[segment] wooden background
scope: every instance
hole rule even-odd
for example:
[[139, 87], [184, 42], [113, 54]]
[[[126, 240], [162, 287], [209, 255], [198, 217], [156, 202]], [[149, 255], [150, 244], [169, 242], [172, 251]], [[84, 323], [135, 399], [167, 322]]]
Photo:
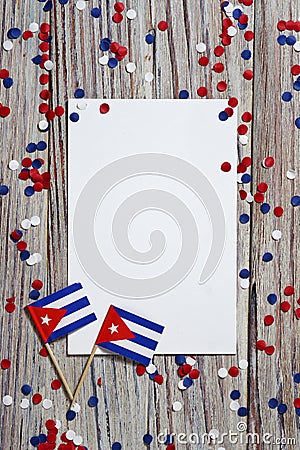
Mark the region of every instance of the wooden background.
[[[216, 428], [222, 433], [235, 432], [241, 419], [229, 409], [231, 389], [241, 390], [241, 405], [250, 408], [249, 416], [243, 419], [251, 432], [272, 434], [271, 440], [295, 438], [295, 444], [276, 445], [272, 448], [299, 448], [299, 421], [292, 402], [299, 395], [292, 374], [300, 371], [299, 354], [299, 324], [293, 313], [300, 290], [297, 270], [299, 258], [299, 211], [290, 205], [291, 196], [299, 193], [298, 177], [293, 181], [286, 179], [286, 170], [299, 168], [299, 132], [293, 124], [300, 111], [297, 94], [291, 103], [282, 104], [281, 92], [292, 89], [291, 65], [298, 62], [298, 54], [290, 47], [279, 47], [276, 40], [278, 35], [276, 24], [279, 19], [299, 19], [300, 3], [296, 1], [276, 0], [269, 2], [258, 0], [245, 11], [249, 16], [249, 29], [256, 31], [256, 40], [247, 44], [240, 30], [221, 58], [214, 57], [213, 48], [220, 43], [222, 17], [219, 0], [197, 0], [125, 0], [126, 8], [136, 8], [137, 19], [116, 24], [111, 21], [114, 1], [101, 1], [102, 17], [95, 20], [90, 15], [90, 8], [99, 4], [89, 0], [85, 11], [78, 11], [73, 0], [64, 7], [54, 0], [54, 8], [49, 14], [42, 11], [43, 4], [33, 0], [7, 0], [0, 3], [1, 41], [5, 40], [7, 30], [14, 25], [25, 30], [33, 20], [39, 23], [50, 20], [53, 39], [50, 55], [55, 64], [51, 77], [52, 106], [65, 103], [78, 87], [85, 88], [86, 98], [177, 98], [180, 89], [188, 89], [192, 98], [197, 98], [197, 87], [207, 85], [209, 98], [225, 98], [236, 95], [239, 99], [239, 116], [245, 111], [253, 111], [254, 119], [249, 135], [249, 143], [244, 147], [238, 145], [237, 161], [252, 154], [253, 194], [258, 182], [265, 181], [270, 185], [266, 197], [272, 208], [280, 204], [285, 210], [283, 217], [277, 219], [272, 213], [261, 215], [259, 205], [238, 201], [238, 214], [251, 212], [251, 221], [246, 225], [238, 225], [238, 270], [248, 266], [251, 271], [250, 288], [244, 291], [238, 288], [237, 309], [238, 339], [236, 356], [199, 356], [197, 365], [202, 375], [186, 393], [179, 391], [174, 357], [156, 357], [155, 362], [166, 381], [161, 387], [149, 380], [147, 375], [138, 379], [135, 373], [135, 364], [120, 357], [96, 357], [78, 401], [82, 409], [77, 418], [68, 425], [84, 438], [84, 444], [90, 449], [110, 450], [113, 441], [120, 441], [124, 450], [145, 448], [141, 438], [147, 431], [155, 437], [151, 448], [166, 448], [158, 444], [155, 436], [164, 431], [202, 434]], [[64, 391], [53, 392], [49, 384], [57, 376], [49, 360], [39, 355], [41, 344], [22, 308], [28, 303], [31, 280], [41, 278], [45, 284], [43, 295], [67, 284], [66, 148], [66, 116], [52, 122], [49, 133], [43, 134], [36, 129], [41, 116], [38, 111], [40, 86], [37, 80], [42, 71], [30, 61], [38, 52], [38, 37], [26, 42], [20, 39], [15, 42], [13, 52], [0, 52], [0, 67], [9, 69], [16, 84], [9, 90], [0, 87], [0, 102], [11, 107], [12, 113], [7, 119], [0, 119], [0, 147], [1, 151], [0, 182], [10, 186], [9, 195], [0, 199], [0, 259], [1, 325], [2, 337], [0, 357], [12, 359], [11, 369], [1, 372], [1, 395], [10, 394], [14, 398], [12, 407], [1, 406], [0, 421], [1, 449], [30, 449], [29, 437], [45, 431], [44, 424], [49, 417], [62, 420], [62, 432], [67, 429], [65, 414], [69, 404]], [[28, 142], [44, 139], [48, 141], [49, 149], [43, 154], [53, 178], [51, 189], [27, 199], [23, 193], [25, 184], [6, 166], [11, 159], [21, 160], [26, 155], [25, 148]], [[42, 254], [43, 262], [31, 268], [19, 260], [16, 248], [9, 238], [9, 234], [25, 218], [36, 214], [41, 217], [41, 225], [24, 233], [30, 250]], [[100, 39], [107, 36], [129, 47], [129, 56], [114, 70], [98, 64]], [[52, 345], [73, 389], [86, 362], [86, 357], [65, 357], [67, 343], [63, 340]], [[53, 400], [53, 409], [46, 411], [39, 404], [23, 411], [19, 405], [23, 396], [19, 390], [24, 383], [30, 384], [35, 392]], [[281, 313], [278, 303], [272, 307], [265, 299], [271, 291], [283, 299], [283, 288], [291, 283], [296, 290], [289, 313]], [[236, 378], [218, 379], [218, 368], [236, 365], [240, 359], [249, 359], [249, 368]], [[210, 63], [207, 68], [199, 67], [195, 44], [202, 41], [206, 43]], [[276, 345], [276, 352], [272, 357], [257, 351], [255, 345], [257, 339], [265, 339], [268, 345]], [[267, 406], [271, 396], [288, 405], [288, 411], [283, 417]], [[225, 442], [212, 448], [270, 448], [268, 444], [251, 445], [230, 443]], [[12, 315], [5, 311], [5, 298], [16, 295], [17, 310]], [[269, 170], [262, 168], [261, 161], [268, 155], [275, 157], [275, 167]], [[225, 73], [215, 74], [209, 67], [218, 60], [225, 63]], [[144, 39], [148, 30], [156, 30], [156, 43], [148, 46]], [[228, 91], [222, 94], [217, 91], [216, 82], [222, 79], [228, 80]], [[89, 408], [86, 401], [91, 394], [99, 397], [99, 408]], [[275, 314], [275, 324], [268, 328], [262, 322], [266, 314]], [[157, 23], [166, 18], [169, 24], [168, 32], [157, 32]], [[246, 47], [254, 51], [251, 61], [245, 61], [239, 56]], [[137, 70], [132, 75], [125, 72], [125, 64], [129, 61], [136, 62]], [[272, 251], [275, 260], [267, 264], [261, 262], [264, 251]], [[178, 449], [209, 448], [208, 444], [190, 445], [175, 444]], [[254, 80], [246, 81], [242, 76], [244, 69], [254, 69]], [[277, 228], [283, 232], [280, 242], [272, 241], [271, 232]], [[176, 400], [184, 403], [181, 412], [172, 412], [172, 403]], [[152, 84], [143, 80], [146, 72], [154, 72]], [[97, 377], [102, 377], [103, 388], [97, 386]], [[188, 318], [188, 313], [183, 318], [183, 327]]]

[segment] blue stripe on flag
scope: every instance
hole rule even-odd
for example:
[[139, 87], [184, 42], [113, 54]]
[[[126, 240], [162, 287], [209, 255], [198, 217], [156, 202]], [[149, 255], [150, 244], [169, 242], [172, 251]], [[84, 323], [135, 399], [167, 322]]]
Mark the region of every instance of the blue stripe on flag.
[[48, 305], [55, 301], [75, 292], [81, 289], [82, 289], [82, 287], [81, 283], [75, 283], [54, 293], [41, 299], [36, 301], [29, 305], [30, 306], [43, 307]]
[[67, 312], [64, 317], [68, 316], [68, 315], [73, 313], [77, 311], [90, 305], [90, 303], [87, 297], [85, 296], [67, 305], [65, 305], [61, 308], [67, 310]]
[[99, 346], [104, 348], [110, 351], [131, 359], [138, 362], [143, 365], [148, 366], [151, 360], [150, 358], [142, 355], [138, 353], [134, 352], [116, 344], [114, 344], [110, 342], [105, 342], [107, 343], [101, 343]]
[[135, 338], [128, 339], [128, 340], [145, 347], [152, 350], [155, 350], [157, 346], [158, 342], [154, 340], [139, 334], [135, 332], [133, 332], [135, 336]]
[[50, 336], [47, 342], [47, 343], [51, 342], [68, 334], [75, 331], [80, 328], [96, 320], [97, 320], [96, 314], [92, 313], [65, 326], [53, 332]]
[[128, 320], [144, 327], [152, 330], [155, 332], [162, 334], [164, 329], [164, 327], [149, 320], [143, 318], [134, 314], [124, 310], [115, 306], [114, 307], [114, 308], [121, 318]]

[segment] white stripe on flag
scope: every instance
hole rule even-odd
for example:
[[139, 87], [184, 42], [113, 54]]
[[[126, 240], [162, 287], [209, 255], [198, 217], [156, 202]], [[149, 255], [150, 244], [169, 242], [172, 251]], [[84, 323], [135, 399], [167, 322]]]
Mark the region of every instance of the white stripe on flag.
[[137, 324], [128, 320], [122, 319], [128, 327], [134, 334], [135, 332], [139, 334], [159, 342], [162, 336], [162, 334], [156, 332], [150, 329], [143, 326]]
[[115, 344], [126, 349], [133, 351], [142, 355], [149, 358], [152, 358], [154, 351], [138, 344], [134, 343], [134, 341], [126, 340], [121, 340], [117, 341], [111, 341], [112, 344]]
[[81, 309], [62, 318], [55, 330], [56, 331], [63, 327], [72, 323], [94, 312], [94, 310], [91, 305]]
[[81, 289], [77, 291], [64, 297], [53, 302], [43, 307], [48, 308], [55, 308], [60, 309], [67, 305], [76, 301], [85, 296], [84, 290], [82, 289]]

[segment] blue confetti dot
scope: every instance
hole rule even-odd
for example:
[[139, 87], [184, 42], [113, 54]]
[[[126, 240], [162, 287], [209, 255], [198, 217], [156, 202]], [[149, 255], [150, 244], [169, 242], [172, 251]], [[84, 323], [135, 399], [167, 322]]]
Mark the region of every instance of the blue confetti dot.
[[239, 21], [238, 24], [238, 28], [242, 30], [246, 29], [248, 27], [248, 23], [245, 24], [241, 24]]
[[21, 391], [23, 395], [29, 395], [31, 393], [32, 389], [32, 387], [30, 385], [26, 384], [25, 384], [21, 387]]
[[268, 403], [268, 404], [271, 409], [273, 409], [277, 408], [277, 407], [279, 403], [277, 399], [275, 398], [271, 398]]
[[39, 436], [40, 443], [44, 443], [47, 442], [47, 436], [45, 434], [41, 433]]
[[100, 8], [96, 8], [96, 7], [92, 9], [91, 12], [92, 17], [97, 18], [99, 18], [101, 16], [101, 12]]
[[33, 195], [34, 195], [35, 192], [33, 187], [31, 186], [27, 186], [24, 190], [25, 195], [29, 197]]
[[99, 400], [98, 399], [96, 396], [91, 396], [88, 401], [88, 405], [91, 407], [93, 407], [97, 406]]
[[245, 224], [249, 222], [250, 218], [248, 214], [241, 214], [239, 219], [240, 221], [240, 223]]
[[7, 33], [7, 37], [10, 39], [16, 39], [20, 37], [21, 35], [21, 30], [18, 28], [13, 28], [9, 29]]
[[52, 40], [53, 39], [52, 36], [50, 36], [44, 41], [50, 43]]
[[282, 100], [286, 102], [287, 102], [291, 101], [292, 97], [293, 97], [291, 92], [287, 91], [283, 93], [282, 96]]
[[66, 415], [66, 419], [69, 421], [70, 421], [74, 420], [76, 416], [76, 412], [72, 410], [68, 410], [70, 411], [67, 411]]
[[13, 86], [14, 82], [12, 78], [8, 77], [3, 80], [3, 84], [6, 89], [8, 89]]
[[112, 444], [112, 450], [120, 450], [122, 449], [122, 445], [118, 442], [116, 442]]
[[270, 210], [270, 205], [267, 203], [263, 203], [262, 205], [261, 203], [260, 209], [263, 214], [267, 214]]
[[156, 376], [158, 375], [158, 371], [153, 372], [155, 373], [149, 374], [149, 377], [152, 381], [155, 377]]
[[240, 278], [245, 279], [249, 278], [250, 277], [250, 273], [248, 269], [242, 269], [239, 274]]
[[291, 198], [291, 202], [292, 206], [299, 206], [300, 204], [300, 196], [294, 196]]
[[183, 386], [187, 388], [189, 387], [193, 384], [193, 380], [189, 377], [185, 377], [187, 378], [184, 378], [183, 382]]
[[292, 35], [288, 36], [286, 39], [286, 43], [291, 46], [295, 44], [296, 42], [296, 37]]
[[175, 358], [175, 363], [178, 365], [182, 365], [186, 363], [186, 359], [184, 355], [176, 355]]
[[300, 416], [300, 408], [295, 408], [295, 411], [298, 416]]
[[264, 262], [268, 262], [272, 261], [273, 257], [273, 256], [270, 252], [266, 252], [263, 256], [263, 258], [262, 258]]
[[47, 147], [47, 143], [44, 141], [39, 141], [37, 145], [37, 149], [40, 151], [44, 151]]
[[116, 58], [112, 57], [113, 58], [109, 58], [108, 62], [108, 66], [111, 68], [116, 68], [118, 64], [118, 60]]
[[100, 42], [100, 49], [103, 51], [108, 51], [110, 47], [111, 43], [111, 40], [107, 38], [103, 38]]
[[189, 98], [189, 92], [186, 90], [181, 90], [179, 93], [179, 98], [181, 99], [185, 99]]
[[230, 396], [232, 400], [236, 400], [240, 398], [241, 395], [239, 390], [233, 390], [230, 395]]
[[240, 417], [244, 417], [248, 415], [248, 409], [245, 407], [240, 407], [237, 412]]
[[279, 414], [284, 414], [287, 410], [287, 405], [285, 404], [279, 404], [277, 408]]
[[28, 153], [32, 153], [36, 151], [37, 147], [38, 146], [34, 143], [32, 142], [28, 144], [26, 148], [26, 150]]
[[269, 304], [273, 305], [277, 302], [277, 298], [276, 294], [272, 293], [268, 295], [267, 300], [269, 303]]
[[39, 443], [40, 445], [40, 440], [38, 436], [33, 436], [30, 440], [31, 445], [35, 447], [38, 447]]
[[298, 129], [300, 128], [300, 117], [298, 117], [297, 119], [296, 117], [295, 124]]
[[37, 290], [32, 290], [29, 295], [29, 298], [35, 300], [39, 298], [40, 294], [41, 293]]
[[220, 115], [218, 116], [220, 121], [226, 121], [228, 118], [229, 117], [227, 112], [226, 111], [222, 111], [218, 114]]
[[46, 12], [47, 12], [51, 10], [53, 6], [52, 0], [48, 0], [45, 5], [43, 9], [45, 13]]
[[295, 373], [293, 378], [295, 383], [300, 383], [300, 373]]
[[229, 1], [225, 1], [221, 3], [221, 9], [224, 11], [227, 6], [229, 5]]
[[8, 191], [9, 193], [9, 188], [5, 185], [0, 185], [0, 195], [7, 195]]
[[78, 122], [80, 117], [79, 118], [79, 114], [75, 112], [74, 112], [69, 115], [71, 116], [69, 116], [71, 121], [74, 122]]
[[42, 162], [38, 159], [34, 159], [36, 160], [33, 160], [32, 165], [33, 168], [38, 169], [42, 166]]
[[170, 434], [166, 435], [164, 442], [167, 445], [172, 444], [174, 441], [174, 436]]
[[63, 5], [67, 4], [69, 0], [59, 0], [59, 3]]
[[150, 45], [154, 43], [155, 39], [155, 36], [154, 35], [149, 33], [149, 34], [146, 35], [145, 39], [146, 43]]
[[241, 178], [242, 183], [247, 184], [251, 182], [251, 175], [246, 173], [247, 174], [243, 174]]
[[300, 81], [298, 80], [296, 81], [295, 81], [293, 85], [293, 89], [297, 91], [300, 91]]
[[31, 60], [34, 64], [39, 65], [43, 60], [41, 55], [38, 55], [36, 56]]
[[74, 93], [74, 97], [77, 98], [83, 98], [85, 95], [85, 91], [83, 89], [79, 88], [77, 88]]
[[20, 252], [20, 257], [21, 261], [25, 261], [25, 260], [29, 259], [30, 255], [30, 252], [26, 250], [24, 250]]
[[241, 56], [244, 60], [248, 60], [250, 59], [252, 55], [250, 50], [246, 49], [247, 50], [243, 50], [241, 54]]
[[234, 19], [238, 19], [242, 16], [243, 12], [241, 9], [237, 8], [235, 8], [232, 13], [232, 17], [233, 15]]
[[278, 44], [281, 45], [285, 45], [286, 43], [287, 38], [286, 37], [285, 35], [279, 35], [277, 39]]
[[144, 444], [148, 445], [151, 444], [151, 443], [153, 439], [152, 435], [148, 434], [146, 434], [143, 436], [143, 440]]

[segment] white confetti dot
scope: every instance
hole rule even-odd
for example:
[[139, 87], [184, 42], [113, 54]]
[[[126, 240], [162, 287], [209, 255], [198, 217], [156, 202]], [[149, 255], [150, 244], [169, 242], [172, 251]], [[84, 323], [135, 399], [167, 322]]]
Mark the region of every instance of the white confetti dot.
[[40, 223], [40, 217], [38, 216], [32, 216], [30, 219], [31, 225], [34, 226], [38, 226]]
[[22, 399], [20, 406], [22, 409], [27, 409], [29, 406], [29, 400], [27, 399]]
[[177, 401], [175, 401], [172, 406], [173, 410], [176, 411], [180, 411], [182, 409], [182, 405], [181, 402]]
[[251, 193], [247, 193], [246, 200], [248, 203], [252, 203], [254, 200], [254, 198], [252, 194]]
[[154, 77], [153, 73], [149, 72], [145, 74], [145, 81], [150, 82], [152, 82], [154, 78]]
[[13, 42], [9, 40], [7, 40], [3, 42], [3, 49], [6, 51], [11, 51], [13, 47]]
[[184, 386], [183, 381], [184, 380], [180, 380], [178, 383], [178, 388], [181, 390], [185, 390], [188, 389]]
[[242, 184], [242, 175], [244, 174], [238, 173], [237, 176], [237, 183]]
[[26, 260], [26, 264], [30, 266], [34, 266], [32, 265], [36, 264], [37, 261], [35, 256], [33, 255], [32, 255]]
[[243, 359], [239, 361], [239, 368], [243, 370], [247, 369], [249, 364], [248, 365], [248, 361], [244, 359]]
[[282, 236], [282, 234], [280, 230], [273, 230], [272, 233], [272, 238], [277, 241], [278, 240], [280, 240]]
[[24, 219], [21, 223], [21, 227], [25, 230], [27, 230], [31, 228], [31, 221], [28, 219]]
[[19, 162], [15, 160], [11, 160], [9, 163], [9, 169], [13, 170], [17, 170], [19, 166]]
[[34, 33], [38, 32], [39, 28], [39, 27], [38, 23], [34, 22], [33, 22], [29, 25], [28, 29], [33, 33]]
[[46, 62], [45, 60], [44, 67], [47, 71], [51, 71], [53, 69], [54, 65], [54, 64], [51, 60], [47, 60]]
[[81, 408], [79, 404], [78, 403], [74, 403], [74, 404], [71, 409], [75, 412], [77, 413], [79, 412]]
[[52, 408], [52, 401], [49, 399], [44, 399], [42, 403], [43, 408], [47, 410], [48, 409]]
[[36, 260], [35, 264], [36, 263], [38, 263], [42, 261], [42, 257], [40, 253], [35, 253], [32, 255]]
[[194, 366], [196, 364], [197, 360], [197, 359], [191, 356], [188, 356], [186, 359], [186, 364], [188, 364], [192, 366]]
[[223, 447], [220, 447], [216, 450], [227, 450]]
[[239, 141], [241, 145], [247, 145], [248, 141], [248, 136], [244, 135], [239, 135]]
[[56, 420], [56, 428], [59, 429], [61, 428], [61, 421], [60, 420]]
[[82, 110], [86, 110], [88, 105], [86, 101], [84, 100], [82, 100], [78, 102], [76, 106], [78, 108], [76, 109]]
[[[229, 4], [225, 7], [224, 8], [224, 9], [226, 13], [226, 14], [231, 13], [232, 13], [234, 9], [234, 5], [233, 4], [229, 2]], [[241, 9], [240, 7], [239, 9]]]
[[198, 53], [204, 53], [206, 50], [206, 44], [202, 42], [197, 44], [196, 45], [196, 49]]
[[66, 437], [67, 439], [72, 441], [75, 437], [76, 435], [76, 433], [72, 430], [68, 430], [66, 433]]
[[287, 178], [291, 180], [295, 179], [296, 175], [296, 171], [293, 169], [289, 169], [287, 172]]
[[40, 120], [42, 121], [39, 121], [38, 126], [39, 130], [44, 131], [48, 128], [48, 121], [44, 120]]
[[250, 285], [250, 281], [247, 279], [241, 279], [240, 282], [240, 287], [243, 289], [248, 289]]
[[299, 52], [300, 50], [300, 41], [296, 41], [294, 45], [293, 44], [293, 49], [297, 52]]
[[228, 372], [226, 368], [220, 368], [218, 371], [218, 376], [221, 378], [226, 378], [228, 374]]
[[99, 63], [102, 65], [107, 65], [109, 58], [107, 55], [103, 55], [103, 56], [99, 58]]
[[151, 363], [146, 367], [146, 370], [148, 374], [152, 374], [156, 372], [156, 370], [157, 370], [155, 365]]
[[130, 63], [127, 63], [126, 67], [126, 71], [129, 73], [133, 73], [136, 69], [136, 64], [132, 62], [128, 62]]
[[86, 6], [86, 2], [83, 0], [78, 0], [76, 4], [76, 8], [81, 11], [82, 10], [84, 10]]
[[82, 436], [78, 435], [74, 437], [73, 442], [76, 446], [80, 446], [82, 444], [83, 440]]
[[234, 26], [230, 26], [227, 31], [228, 35], [231, 37], [235, 36], [237, 34], [237, 30]]
[[232, 401], [230, 404], [230, 408], [232, 411], [236, 411], [238, 410], [240, 406], [238, 402], [236, 401]]
[[133, 9], [129, 9], [126, 14], [127, 18], [131, 20], [135, 19], [137, 15], [136, 11]]
[[6, 395], [2, 398], [4, 399], [2, 400], [4, 405], [6, 406], [10, 406], [12, 403], [12, 397], [10, 395]]

